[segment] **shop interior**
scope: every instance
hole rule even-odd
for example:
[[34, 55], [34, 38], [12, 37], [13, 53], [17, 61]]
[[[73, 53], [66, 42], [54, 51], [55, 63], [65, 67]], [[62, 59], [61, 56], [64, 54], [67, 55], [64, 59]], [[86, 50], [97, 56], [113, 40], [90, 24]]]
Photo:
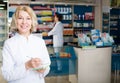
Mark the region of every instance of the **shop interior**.
[[[12, 18], [13, 13], [14, 13], [17, 6], [22, 5], [26, 5], [31, 7], [35, 12], [38, 19], [38, 25], [35, 32], [33, 32], [33, 34], [44, 39], [50, 56], [51, 62], [50, 68], [51, 68], [50, 72], [49, 73], [45, 79], [46, 83], [99, 83], [120, 83], [120, 0], [0, 0], [0, 67], [2, 64], [2, 53], [1, 55], [3, 45], [5, 40], [13, 36], [13, 32], [10, 32], [9, 28]], [[53, 37], [51, 36], [48, 37], [44, 32], [48, 32], [52, 29], [50, 26], [53, 22], [53, 16], [55, 12], [62, 14], [63, 18], [62, 22], [64, 27], [63, 33], [64, 41], [64, 45], [62, 50], [60, 53], [59, 57], [55, 57], [54, 55], [53, 46]], [[61, 60], [62, 64], [62, 72], [56, 72], [55, 70], [57, 66], [56, 65], [56, 60]], [[91, 42], [83, 43], [82, 43], [80, 38], [84, 35], [90, 38]], [[92, 37], [95, 36], [91, 33], [96, 33], [97, 31], [97, 37], [99, 33], [100, 41], [96, 43], [96, 41], [92, 41]], [[109, 37], [109, 38], [113, 38], [107, 42], [101, 42], [104, 35], [110, 36]], [[0, 83], [7, 83], [2, 76], [1, 71], [0, 72]], [[100, 35], [101, 33], [103, 36]]]

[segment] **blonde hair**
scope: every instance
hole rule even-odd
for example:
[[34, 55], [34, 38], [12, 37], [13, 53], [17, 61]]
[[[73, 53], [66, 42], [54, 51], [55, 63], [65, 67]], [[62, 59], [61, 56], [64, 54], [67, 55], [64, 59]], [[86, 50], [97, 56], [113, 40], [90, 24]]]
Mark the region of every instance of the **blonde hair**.
[[19, 10], [20, 12], [21, 10], [27, 12], [30, 16], [32, 20], [32, 25], [30, 31], [31, 32], [32, 32], [36, 29], [35, 28], [37, 25], [38, 24], [36, 15], [32, 9], [33, 8], [31, 8], [28, 6], [18, 6], [15, 12], [12, 17], [12, 21], [10, 26], [10, 30], [14, 32], [18, 32], [16, 20], [17, 20], [19, 14]]

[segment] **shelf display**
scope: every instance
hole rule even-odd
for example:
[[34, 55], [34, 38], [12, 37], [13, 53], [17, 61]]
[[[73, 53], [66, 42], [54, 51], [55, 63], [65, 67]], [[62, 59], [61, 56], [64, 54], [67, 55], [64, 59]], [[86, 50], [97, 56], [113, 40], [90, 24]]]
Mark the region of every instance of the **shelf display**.
[[7, 23], [6, 19], [7, 21], [7, 15], [6, 10], [0, 10], [0, 47], [2, 47], [4, 42], [7, 37], [7, 24], [6, 26]]
[[37, 29], [38, 30], [44, 30], [41, 28], [49, 28], [51, 27], [49, 25], [54, 22], [53, 21], [54, 10], [53, 5], [43, 4], [30, 4], [30, 7], [33, 9], [37, 16], [39, 25]]
[[[74, 38], [78, 38], [77, 37], [77, 34], [82, 33], [90, 33], [90, 30], [93, 29], [94, 29], [94, 7], [92, 6], [86, 6], [82, 5], [84, 6], [80, 5], [74, 5], [74, 18], [73, 16], [74, 21], [73, 22], [74, 31], [73, 35], [74, 33]], [[75, 39], [74, 40], [74, 42], [77, 42], [79, 40]]]
[[38, 23], [39, 23], [37, 27], [37, 29], [35, 33], [42, 34], [43, 34], [43, 38], [45, 41], [46, 45], [52, 45], [52, 37], [47, 37], [46, 32], [48, 32], [54, 27], [51, 27], [53, 23], [53, 18], [55, 9], [54, 11], [54, 5], [46, 4], [30, 4], [30, 6], [34, 11], [36, 14], [38, 19]]
[[102, 32], [106, 32], [109, 33], [109, 26], [110, 28], [109, 23], [109, 13], [108, 12], [104, 12], [103, 15], [103, 25]]
[[115, 44], [118, 44], [116, 45], [120, 44], [120, 27], [119, 29], [120, 23], [120, 9], [118, 8], [111, 8], [110, 11], [110, 35], [113, 36], [114, 40], [115, 40]]
[[8, 6], [9, 12], [9, 19], [13, 17], [12, 16], [18, 6], [23, 5], [24, 6], [28, 6], [30, 4], [26, 4], [22, 3], [24, 4], [9, 4], [9, 8]]
[[105, 33], [101, 33], [100, 30], [96, 29], [92, 29], [94, 30], [91, 30], [91, 34], [89, 36], [86, 34], [82, 33], [78, 34], [78, 46], [84, 47], [85, 45], [86, 47], [89, 46], [87, 47], [92, 46], [98, 46], [96, 47], [103, 46], [112, 46], [114, 43], [113, 37], [108, 34], [110, 33], [103, 32]]
[[110, 7], [108, 6], [102, 6], [102, 32], [104, 32], [109, 33], [110, 31]]

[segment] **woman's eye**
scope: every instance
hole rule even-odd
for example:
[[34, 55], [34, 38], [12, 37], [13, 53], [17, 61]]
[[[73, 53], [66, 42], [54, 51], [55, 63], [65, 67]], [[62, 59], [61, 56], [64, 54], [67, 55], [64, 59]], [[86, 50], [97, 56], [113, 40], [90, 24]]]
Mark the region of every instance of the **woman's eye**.
[[31, 20], [31, 18], [27, 18], [27, 20]]
[[27, 19], [25, 20], [31, 20], [31, 18], [26, 18], [18, 17], [18, 19], [25, 19], [23, 20]]
[[22, 19], [20, 16], [18, 19]]

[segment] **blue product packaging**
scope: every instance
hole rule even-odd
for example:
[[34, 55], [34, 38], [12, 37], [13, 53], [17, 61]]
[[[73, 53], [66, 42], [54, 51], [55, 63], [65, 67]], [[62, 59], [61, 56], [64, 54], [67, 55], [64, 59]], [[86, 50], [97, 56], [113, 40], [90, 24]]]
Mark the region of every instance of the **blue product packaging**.
[[90, 42], [91, 44], [90, 38], [86, 36], [86, 34], [81, 33], [79, 34], [78, 35], [78, 46], [89, 46]]
[[114, 42], [113, 37], [108, 34], [110, 33], [102, 33], [101, 38], [101, 39], [103, 42], [104, 46], [111, 46]]
[[94, 30], [91, 30], [91, 38], [94, 45], [96, 45], [96, 43], [101, 41], [100, 35], [100, 31], [96, 29], [92, 29]]

